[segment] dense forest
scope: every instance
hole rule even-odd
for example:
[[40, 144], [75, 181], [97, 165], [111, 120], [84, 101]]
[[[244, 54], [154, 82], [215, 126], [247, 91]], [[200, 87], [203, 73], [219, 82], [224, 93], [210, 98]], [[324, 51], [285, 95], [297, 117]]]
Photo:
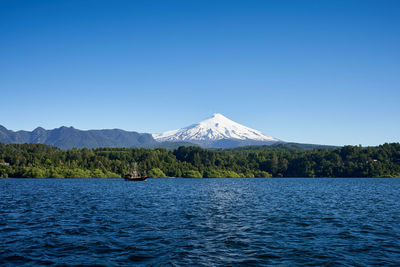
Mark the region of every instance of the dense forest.
[[213, 150], [196, 147], [180, 147], [174, 150], [134, 148], [118, 148], [76, 149], [64, 150], [51, 146], [39, 144], [0, 144], [0, 177], [70, 178], [77, 177], [84, 178], [97, 177], [101, 178], [112, 177], [122, 177], [127, 170], [130, 163], [137, 162], [140, 170], [145, 171], [151, 177], [189, 177], [193, 178], [222, 177], [400, 177], [400, 143], [385, 144], [375, 147], [348, 146], [332, 149], [316, 149], [308, 150], [291, 145], [263, 146]]

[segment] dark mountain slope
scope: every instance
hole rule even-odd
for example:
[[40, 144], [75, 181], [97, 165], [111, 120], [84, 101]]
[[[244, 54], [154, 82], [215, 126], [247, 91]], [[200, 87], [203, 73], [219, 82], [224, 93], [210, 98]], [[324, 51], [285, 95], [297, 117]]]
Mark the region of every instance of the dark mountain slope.
[[158, 143], [153, 138], [151, 134], [124, 131], [119, 129], [103, 130], [91, 130], [85, 131], [76, 129], [72, 127], [62, 127], [51, 130], [46, 130], [40, 127], [37, 128], [31, 132], [27, 131], [11, 131], [0, 125], [0, 142], [8, 144], [11, 143], [38, 143], [56, 146], [63, 149], [76, 148], [81, 148], [85, 147], [89, 148], [104, 147], [147, 147], [154, 146]]

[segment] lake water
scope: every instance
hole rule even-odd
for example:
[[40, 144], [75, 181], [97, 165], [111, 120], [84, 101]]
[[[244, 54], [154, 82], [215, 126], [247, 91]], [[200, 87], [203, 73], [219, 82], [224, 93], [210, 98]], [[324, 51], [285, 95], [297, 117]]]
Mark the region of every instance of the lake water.
[[127, 182], [122, 179], [0, 179], [0, 265], [44, 265], [49, 264], [72, 265], [170, 265], [188, 266], [233, 265], [346, 265], [400, 265], [400, 179], [294, 179], [150, 179], [145, 182]]

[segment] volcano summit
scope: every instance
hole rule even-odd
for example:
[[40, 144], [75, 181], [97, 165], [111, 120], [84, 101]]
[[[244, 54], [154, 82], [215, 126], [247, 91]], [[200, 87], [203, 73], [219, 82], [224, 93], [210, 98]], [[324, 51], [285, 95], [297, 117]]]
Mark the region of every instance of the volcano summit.
[[212, 116], [212, 117], [195, 124], [176, 130], [169, 131], [159, 134], [153, 134], [154, 139], [159, 142], [190, 142], [205, 147], [233, 147], [247, 145], [253, 145], [272, 144], [280, 141], [280, 140], [266, 135], [259, 131], [250, 128], [235, 122], [227, 118], [221, 114], [217, 113]]

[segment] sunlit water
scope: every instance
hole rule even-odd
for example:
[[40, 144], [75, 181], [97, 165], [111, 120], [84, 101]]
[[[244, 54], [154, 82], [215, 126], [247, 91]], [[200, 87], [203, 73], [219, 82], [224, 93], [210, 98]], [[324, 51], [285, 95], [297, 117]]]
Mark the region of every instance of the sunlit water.
[[400, 265], [400, 179], [296, 179], [150, 179], [145, 182], [126, 182], [122, 179], [0, 179], [0, 265], [38, 265], [53, 264], [66, 265], [91, 264], [112, 265], [226, 265], [318, 265], [339, 264], [363, 266], [376, 264], [391, 265]]

